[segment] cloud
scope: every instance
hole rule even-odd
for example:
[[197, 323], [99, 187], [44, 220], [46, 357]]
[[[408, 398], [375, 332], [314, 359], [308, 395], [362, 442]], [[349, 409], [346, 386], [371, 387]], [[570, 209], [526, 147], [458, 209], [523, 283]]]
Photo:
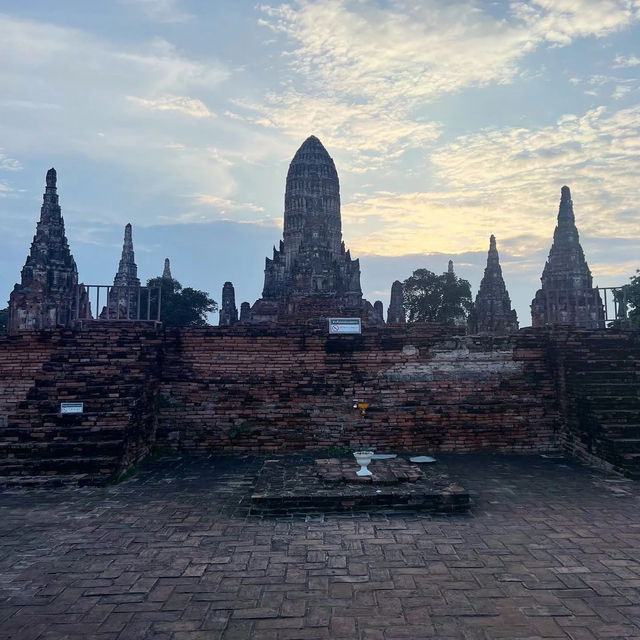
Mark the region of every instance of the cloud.
[[151, 21], [163, 23], [182, 23], [191, 20], [194, 16], [181, 9], [182, 0], [118, 0], [121, 4], [130, 6], [141, 10]]
[[614, 90], [612, 95], [612, 99], [616, 100], [620, 99], [624, 96], [631, 91], [631, 87], [627, 85], [617, 85]]
[[[440, 129], [436, 123], [415, 121], [402, 117], [392, 111], [386, 112], [374, 104], [339, 104], [333, 98], [305, 95], [295, 90], [290, 90], [280, 94], [272, 93], [267, 96], [269, 106], [241, 104], [237, 105], [246, 111], [245, 120], [264, 127], [276, 129], [299, 141], [303, 140], [312, 133], [320, 137], [328, 149], [344, 152], [340, 169], [357, 173], [380, 167], [399, 157], [407, 149], [423, 145], [436, 139]], [[237, 112], [233, 117], [242, 118]]]
[[210, 117], [214, 115], [201, 100], [191, 98], [184, 96], [165, 96], [155, 99], [146, 99], [133, 96], [127, 96], [126, 99], [148, 109], [155, 111], [177, 111], [189, 116], [199, 118], [206, 117]]
[[412, 3], [394, 0], [386, 4], [358, 3], [347, 0], [299, 0], [290, 4], [261, 5], [262, 23], [283, 40], [287, 48], [282, 57], [291, 72], [279, 93], [270, 93], [260, 104], [249, 106], [251, 122], [301, 138], [312, 132], [321, 137], [331, 148], [343, 150], [342, 165], [347, 171], [360, 172], [388, 166], [410, 149], [420, 149], [440, 136], [442, 126], [421, 116], [427, 103], [468, 88], [511, 83], [519, 76], [524, 57], [542, 45], [563, 46], [580, 37], [606, 35], [638, 20], [639, 9], [629, 0], [536, 0], [532, 2], [510, 2], [503, 17], [484, 11], [479, 3], [467, 0], [442, 3], [435, 0]]
[[625, 68], [639, 66], [640, 64], [640, 58], [633, 56], [628, 56], [616, 55], [614, 63], [614, 68]]
[[491, 232], [521, 261], [533, 253], [548, 250], [555, 224], [561, 185], [567, 184], [572, 188], [577, 224], [583, 241], [611, 243], [612, 238], [636, 238], [640, 219], [640, 212], [635, 206], [637, 199], [637, 176], [640, 172], [640, 106], [614, 111], [598, 108], [579, 115], [564, 115], [554, 125], [537, 128], [502, 128], [460, 137], [438, 149], [431, 157], [440, 190], [406, 193], [390, 191], [356, 196], [343, 206], [345, 234], [354, 255], [375, 254], [388, 256], [439, 251], [452, 254], [483, 249]]
[[15, 171], [23, 169], [21, 162], [17, 160], [6, 156], [4, 153], [0, 152], [0, 170], [4, 170]]
[[[215, 183], [223, 196], [228, 196], [236, 186], [228, 163], [218, 161], [223, 150], [212, 151], [202, 140], [216, 137], [221, 129], [228, 138], [230, 129], [219, 123], [207, 105], [215, 102], [231, 72], [229, 68], [215, 59], [189, 57], [165, 40], [157, 38], [128, 45], [113, 43], [80, 30], [0, 15], [0, 84], [3, 88], [2, 113], [0, 120], [0, 137], [6, 150], [19, 149], [25, 158], [54, 150], [55, 154], [88, 159], [102, 167], [110, 166], [129, 177], [132, 183], [145, 184], [145, 196], [200, 191]], [[123, 213], [115, 209], [95, 210], [96, 219], [107, 215], [117, 221]], [[153, 216], [152, 212], [140, 211], [140, 217]], [[35, 114], [25, 118], [25, 107]], [[150, 117], [150, 112], [157, 114], [163, 117]]]
[[227, 210], [240, 210], [257, 212], [265, 210], [261, 206], [251, 203], [241, 203], [237, 202], [211, 194], [197, 194], [194, 199], [198, 204], [209, 205], [217, 208], [224, 212]]

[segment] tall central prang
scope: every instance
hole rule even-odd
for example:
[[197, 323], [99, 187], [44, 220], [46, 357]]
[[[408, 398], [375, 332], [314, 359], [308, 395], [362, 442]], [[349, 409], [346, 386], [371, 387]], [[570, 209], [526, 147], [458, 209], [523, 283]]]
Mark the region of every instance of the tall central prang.
[[283, 239], [278, 250], [274, 249], [273, 259], [266, 258], [263, 298], [272, 299], [290, 295], [296, 296], [350, 294], [361, 296], [359, 260], [352, 260], [342, 241], [339, 180], [334, 162], [318, 138], [310, 136], [297, 151], [290, 165], [286, 180]]
[[362, 299], [359, 259], [352, 259], [342, 240], [339, 179], [333, 160], [317, 137], [311, 136], [305, 140], [291, 161], [286, 180], [283, 239], [278, 249], [273, 248], [273, 258], [266, 258], [264, 287], [261, 299], [255, 303], [251, 313], [252, 321], [299, 319], [339, 314], [364, 315], [366, 319], [377, 322], [373, 307]]

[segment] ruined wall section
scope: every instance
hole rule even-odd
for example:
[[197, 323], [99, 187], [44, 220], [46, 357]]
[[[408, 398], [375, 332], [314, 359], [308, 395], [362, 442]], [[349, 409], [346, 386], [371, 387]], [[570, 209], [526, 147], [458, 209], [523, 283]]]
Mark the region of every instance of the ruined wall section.
[[566, 451], [592, 464], [621, 471], [633, 477], [640, 478], [640, 332], [611, 329], [592, 331], [562, 325], [549, 330], [550, 364], [556, 381], [562, 421], [561, 444]]
[[[15, 336], [0, 336], [0, 476], [38, 476], [75, 475], [85, 483], [104, 482], [148, 453], [155, 439], [157, 393], [162, 353], [162, 333], [143, 325], [101, 324], [91, 325], [91, 330], [22, 331]], [[83, 414], [60, 414], [60, 402], [84, 402]]]
[[[164, 371], [160, 400], [158, 442], [191, 451], [289, 450], [344, 446], [374, 446], [380, 449], [471, 451], [480, 449], [527, 452], [554, 449], [558, 415], [555, 383], [548, 370], [546, 332], [522, 331], [513, 338], [455, 337], [453, 329], [435, 325], [415, 325], [366, 329], [362, 336], [327, 336], [325, 331], [298, 327], [265, 329], [248, 327], [166, 330]], [[363, 417], [353, 406], [354, 400], [370, 404]]]

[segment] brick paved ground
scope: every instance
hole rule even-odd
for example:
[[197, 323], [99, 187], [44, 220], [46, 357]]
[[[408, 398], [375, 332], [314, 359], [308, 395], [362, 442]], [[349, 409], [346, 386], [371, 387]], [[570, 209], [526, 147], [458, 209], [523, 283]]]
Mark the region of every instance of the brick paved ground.
[[640, 637], [640, 485], [562, 461], [537, 457], [444, 456], [453, 475], [473, 492], [474, 502], [470, 515], [450, 516], [363, 514], [262, 519], [248, 516], [244, 505], [258, 461], [231, 459], [200, 461], [165, 460], [149, 467], [117, 487], [7, 492], [0, 499], [0, 638], [119, 638], [201, 638], [320, 639], [324, 638], [393, 639], [571, 638], [575, 640]]

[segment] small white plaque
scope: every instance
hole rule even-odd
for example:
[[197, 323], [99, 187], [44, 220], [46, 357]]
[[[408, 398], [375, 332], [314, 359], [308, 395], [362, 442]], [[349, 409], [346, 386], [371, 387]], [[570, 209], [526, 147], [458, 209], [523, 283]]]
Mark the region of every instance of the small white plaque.
[[83, 402], [61, 402], [60, 405], [60, 414], [78, 414], [83, 413]]
[[361, 318], [329, 318], [329, 333], [334, 335], [339, 334], [361, 334]]

